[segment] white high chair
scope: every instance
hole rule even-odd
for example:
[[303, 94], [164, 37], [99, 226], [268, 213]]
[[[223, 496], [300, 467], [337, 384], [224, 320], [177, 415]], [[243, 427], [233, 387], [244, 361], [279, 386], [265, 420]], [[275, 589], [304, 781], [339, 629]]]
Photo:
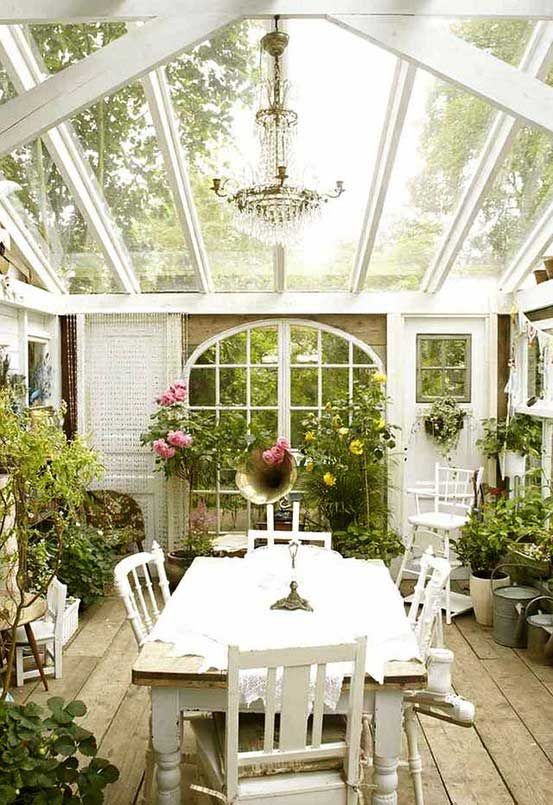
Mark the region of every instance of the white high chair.
[[[415, 496], [416, 513], [408, 518], [408, 522], [412, 527], [406, 543], [405, 550], [396, 580], [396, 586], [399, 588], [407, 567], [407, 563], [415, 551], [417, 537], [421, 532], [425, 532], [439, 543], [439, 553], [451, 564], [450, 550], [455, 534], [467, 521], [475, 495], [482, 482], [483, 467], [475, 470], [440, 465], [437, 461], [435, 465], [435, 475], [433, 484], [428, 483], [422, 484], [407, 491]], [[470, 597], [459, 593], [451, 593], [449, 577], [445, 591], [446, 622], [450, 625], [452, 616], [471, 609]], [[420, 506], [422, 500], [432, 501], [432, 510], [423, 513]], [[454, 567], [459, 567], [460, 563], [454, 563]]]

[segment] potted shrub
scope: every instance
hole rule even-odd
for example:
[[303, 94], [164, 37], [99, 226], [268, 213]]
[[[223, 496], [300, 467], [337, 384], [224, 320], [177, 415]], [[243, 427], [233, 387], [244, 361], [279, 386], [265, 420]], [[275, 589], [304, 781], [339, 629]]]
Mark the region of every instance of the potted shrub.
[[[460, 536], [455, 545], [455, 551], [460, 561], [471, 570], [470, 583], [470, 594], [477, 623], [486, 626], [493, 626], [493, 598], [491, 576], [492, 572], [502, 560], [516, 531], [516, 515], [511, 501], [505, 498], [499, 498], [495, 503], [487, 502], [482, 509], [471, 512], [467, 524], [462, 528]], [[507, 574], [500, 573], [495, 576], [493, 582], [493, 589], [506, 585], [510, 582]]]
[[526, 566], [534, 576], [548, 578], [552, 575], [553, 567], [553, 531], [551, 527], [551, 519], [553, 515], [553, 496], [543, 494], [541, 485], [528, 484], [523, 494], [515, 498], [517, 532], [513, 541], [509, 548], [509, 559], [517, 564]]
[[401, 539], [396, 532], [385, 527], [367, 526], [356, 524], [350, 524], [346, 530], [334, 532], [333, 537], [333, 548], [347, 558], [372, 559], [380, 559], [389, 567], [394, 558], [403, 554], [405, 547]]
[[541, 453], [541, 445], [542, 433], [540, 421], [536, 418], [525, 414], [516, 414], [508, 420], [491, 418], [483, 421], [483, 436], [475, 443], [484, 453], [487, 457], [499, 459], [501, 476], [511, 478], [524, 476], [526, 468], [526, 459], [529, 455], [539, 457]]
[[466, 412], [462, 410], [455, 399], [449, 396], [445, 396], [438, 399], [433, 403], [429, 412], [424, 421], [426, 433], [436, 442], [438, 449], [443, 456], [447, 458], [457, 445]]
[[214, 525], [215, 517], [208, 514], [206, 502], [202, 498], [194, 510], [190, 512], [188, 531], [184, 537], [180, 548], [168, 553], [166, 561], [166, 567], [170, 590], [174, 590], [196, 557], [210, 555], [213, 547], [213, 538], [210, 534], [210, 526]]

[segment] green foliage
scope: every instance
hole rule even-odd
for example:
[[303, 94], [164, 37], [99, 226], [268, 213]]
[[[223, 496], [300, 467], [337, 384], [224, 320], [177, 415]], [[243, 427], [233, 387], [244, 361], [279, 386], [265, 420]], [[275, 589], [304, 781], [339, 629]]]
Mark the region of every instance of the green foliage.
[[10, 360], [9, 356], [3, 347], [0, 347], [0, 391], [4, 391], [11, 394], [15, 404], [25, 397], [26, 391], [25, 379], [23, 375], [15, 374], [10, 371]]
[[101, 530], [84, 524], [75, 523], [70, 525], [64, 533], [63, 546], [57, 574], [58, 578], [68, 586], [69, 594], [80, 599], [83, 607], [89, 606], [105, 594], [106, 589], [113, 579], [113, 568], [116, 558], [116, 554], [108, 535]]
[[439, 450], [445, 457], [449, 456], [456, 446], [458, 442], [460, 432], [463, 426], [464, 412], [459, 406], [455, 399], [449, 396], [445, 396], [436, 400], [432, 405], [428, 415], [425, 420], [425, 426], [429, 434], [437, 444]]
[[319, 417], [315, 413], [307, 415], [302, 424], [305, 428], [301, 464], [303, 468], [302, 485], [307, 503], [317, 507], [333, 531], [346, 529], [350, 523], [366, 523], [372, 528], [387, 528], [387, 471], [384, 457], [387, 449], [395, 446], [393, 431], [384, 418], [386, 397], [383, 386], [386, 377], [375, 373], [366, 387], [359, 389], [353, 401], [342, 399], [327, 404]]
[[524, 455], [529, 455], [537, 457], [541, 456], [542, 431], [541, 422], [538, 418], [524, 414], [516, 414], [509, 420], [492, 418], [483, 421], [483, 437], [477, 440], [476, 444], [489, 458], [497, 458], [504, 449]]
[[[75, 719], [84, 716], [88, 710], [82, 701], [65, 702], [59, 697], [51, 697], [47, 703], [47, 710], [32, 702], [22, 705], [0, 701], [0, 805], [58, 805], [70, 801], [84, 805], [99, 805], [104, 802], [104, 789], [120, 777], [117, 768], [106, 760], [98, 757], [96, 740], [92, 733], [75, 723]], [[84, 765], [78, 754], [91, 759]]]
[[351, 523], [345, 531], [337, 531], [333, 533], [333, 546], [343, 557], [364, 559], [380, 559], [389, 565], [393, 558], [404, 553], [404, 546], [402, 540], [395, 531], [382, 527], [368, 527]]

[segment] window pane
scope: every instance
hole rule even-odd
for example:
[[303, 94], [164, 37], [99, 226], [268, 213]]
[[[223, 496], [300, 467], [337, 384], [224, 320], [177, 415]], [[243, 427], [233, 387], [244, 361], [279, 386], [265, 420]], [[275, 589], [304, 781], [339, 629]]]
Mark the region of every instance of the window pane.
[[191, 406], [214, 406], [216, 402], [215, 387], [215, 369], [203, 369], [193, 368], [190, 373], [189, 390], [189, 398]]
[[457, 398], [462, 399], [467, 395], [466, 382], [466, 370], [444, 370], [444, 389], [445, 393]]
[[330, 333], [322, 332], [322, 362], [332, 364], [345, 363], [349, 363], [349, 342], [341, 337]]
[[374, 373], [374, 369], [354, 368], [353, 371], [353, 395], [355, 396], [356, 393], [369, 385], [371, 381], [371, 377]]
[[220, 342], [220, 364], [246, 364], [246, 348], [247, 332], [241, 332]]
[[452, 367], [458, 366], [461, 367], [466, 366], [467, 348], [467, 343], [466, 339], [448, 339], [444, 341], [444, 365]]
[[252, 364], [278, 364], [278, 331], [276, 327], [268, 327], [266, 328], [258, 328], [250, 330], [250, 358]]
[[278, 435], [278, 411], [254, 411], [251, 412], [251, 420], [252, 426], [259, 429], [267, 432], [272, 437], [276, 438]]
[[347, 399], [349, 396], [349, 369], [342, 369], [333, 368], [329, 369], [323, 369], [323, 403], [339, 399]]
[[277, 405], [278, 401], [277, 388], [278, 374], [277, 369], [259, 369], [253, 368], [251, 371], [251, 406], [267, 406]]
[[247, 516], [247, 501], [239, 494], [220, 494], [221, 518], [221, 531], [246, 531], [248, 527]]
[[308, 414], [306, 411], [292, 411], [290, 416], [291, 426], [291, 446], [294, 448], [301, 448], [304, 441], [304, 435], [306, 428], [302, 423]]
[[442, 347], [443, 341], [440, 339], [433, 339], [420, 337], [419, 342], [421, 366], [426, 367], [440, 367], [442, 364]]
[[318, 331], [313, 328], [291, 327], [291, 359], [292, 363], [306, 364], [319, 362], [318, 339]]
[[238, 406], [246, 406], [246, 368], [220, 368], [220, 402], [223, 405]]
[[294, 406], [318, 406], [318, 369], [307, 369], [291, 368], [291, 404]]
[[191, 508], [191, 514], [196, 528], [203, 531], [214, 534], [216, 530], [217, 519], [216, 496], [215, 494], [196, 493], [192, 495]]
[[421, 397], [424, 399], [431, 399], [441, 396], [444, 392], [442, 381], [442, 370], [422, 369], [421, 372]]
[[215, 344], [204, 351], [197, 360], [197, 364], [215, 364], [216, 349]]
[[353, 364], [372, 364], [373, 361], [370, 355], [360, 348], [354, 344], [353, 349]]

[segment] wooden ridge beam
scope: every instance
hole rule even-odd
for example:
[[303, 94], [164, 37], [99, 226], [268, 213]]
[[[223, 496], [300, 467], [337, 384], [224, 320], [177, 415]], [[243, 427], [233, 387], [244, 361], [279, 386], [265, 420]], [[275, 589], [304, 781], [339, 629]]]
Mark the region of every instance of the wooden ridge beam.
[[176, 57], [185, 50], [194, 46], [236, 19], [236, 15], [222, 12], [218, 14], [205, 14], [187, 17], [171, 17], [154, 20], [131, 30], [125, 35], [93, 53], [81, 61], [66, 68], [22, 95], [3, 104], [0, 120], [0, 156], [9, 153], [104, 97]]
[[553, 133], [553, 88], [450, 33], [442, 22], [425, 19], [402, 19], [341, 16], [328, 18], [333, 22], [427, 71], [441, 79], [454, 84], [486, 101], [500, 110], [516, 117], [528, 124]]
[[[422, 281], [421, 290], [433, 293], [439, 290], [448, 276], [485, 198], [521, 126], [520, 121], [503, 113], [498, 113], [492, 123], [485, 143], [469, 182], [462, 195], [450, 224], [444, 234], [437, 252]], [[553, 22], [542, 22], [536, 26], [518, 68], [540, 79], [545, 78], [553, 57]]]

